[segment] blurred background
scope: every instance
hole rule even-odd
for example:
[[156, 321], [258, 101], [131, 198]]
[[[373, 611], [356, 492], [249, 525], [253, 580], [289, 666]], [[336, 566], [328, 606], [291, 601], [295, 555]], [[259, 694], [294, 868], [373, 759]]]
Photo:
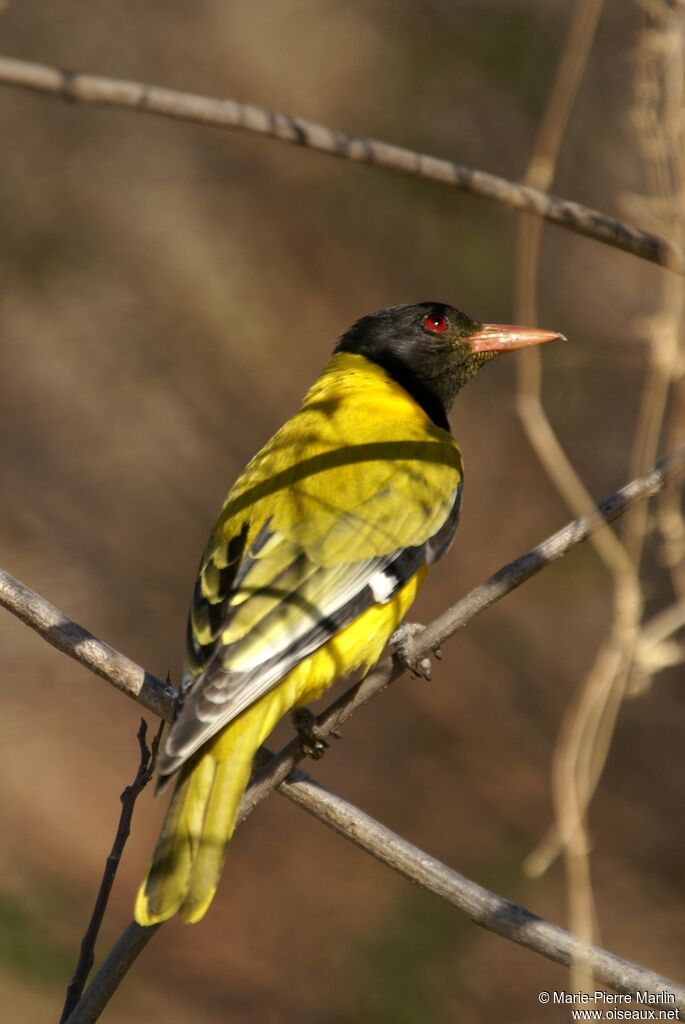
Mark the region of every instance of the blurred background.
[[[468, 196], [261, 139], [2, 89], [0, 96], [0, 427], [1, 465], [0, 564], [85, 626], [159, 676], [179, 677], [187, 607], [199, 554], [226, 490], [245, 462], [295, 408], [341, 332], [357, 317], [386, 305], [434, 298], [456, 304], [478, 319], [508, 322], [515, 316], [516, 216]], [[250, 102], [457, 160], [516, 180], [524, 176], [574, 8], [568, 0], [334, 0], [151, 2], [5, 0], [0, 11], [0, 47], [5, 55]], [[236, 834], [216, 902], [200, 926], [167, 925], [147, 949], [105, 1013], [106, 1021], [393, 1022], [566, 1020], [566, 1010], [538, 1006], [537, 992], [568, 987], [568, 972], [488, 933], [395, 875], [275, 795]], [[562, 720], [612, 625], [612, 584], [593, 548], [583, 545], [476, 621], [446, 646], [432, 683], [404, 678], [346, 727], [343, 739], [311, 771], [318, 779], [459, 871], [561, 924], [568, 923], [568, 890], [560, 861], [535, 880], [522, 867], [554, 818], [551, 766]], [[2, 613], [0, 749], [0, 1001], [16, 1024], [56, 1019], [118, 818], [120, 792], [136, 773], [138, 707]], [[651, 354], [649, 328], [664, 305], [665, 271], [570, 233], [545, 227], [537, 295], [540, 322], [569, 336], [544, 352], [543, 401], [565, 449], [595, 499], [629, 480]], [[676, 667], [622, 705], [589, 820], [597, 940], [615, 952], [682, 981], [685, 830], [682, 673]], [[527, 442], [515, 410], [516, 363], [498, 360], [460, 397], [451, 420], [467, 462], [465, 505], [457, 542], [422, 594], [413, 617], [427, 623], [481, 580], [573, 517]], [[639, 117], [645, 34], [671, 5], [606, 0], [562, 147], [553, 191], [650, 228], [669, 215]], [[130, 919], [133, 896], [153, 847], [166, 799], [141, 798], [99, 947], [102, 954]], [[641, 567], [647, 611], [655, 614], [678, 596], [650, 519]]]

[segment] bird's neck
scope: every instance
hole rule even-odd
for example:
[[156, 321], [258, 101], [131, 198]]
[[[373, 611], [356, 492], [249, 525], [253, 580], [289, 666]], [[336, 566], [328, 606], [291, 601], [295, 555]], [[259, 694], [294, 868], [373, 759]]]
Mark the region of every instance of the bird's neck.
[[335, 381], [335, 387], [354, 396], [356, 400], [363, 402], [375, 394], [384, 393], [388, 399], [409, 401], [413, 407], [417, 405], [434, 425], [449, 432], [449, 425], [445, 409], [440, 399], [426, 388], [408, 371], [404, 371], [401, 366], [384, 365], [359, 354], [341, 351], [334, 354], [325, 367], [320, 377], [305, 399], [305, 404], [311, 400], [315, 401], [320, 398], [322, 389], [328, 390], [331, 382]]

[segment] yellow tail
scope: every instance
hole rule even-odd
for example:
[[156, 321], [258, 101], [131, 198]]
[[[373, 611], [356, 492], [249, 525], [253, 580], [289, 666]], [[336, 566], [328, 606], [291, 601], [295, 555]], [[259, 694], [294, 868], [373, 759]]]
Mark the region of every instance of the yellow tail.
[[292, 687], [281, 686], [257, 701], [204, 747], [180, 769], [179, 778], [150, 867], [138, 893], [135, 905], [135, 919], [142, 927], [157, 924], [178, 913], [188, 922], [195, 922], [202, 918], [211, 903], [218, 884], [228, 843], [233, 833], [240, 803], [248, 782], [255, 752], [279, 720], [293, 705]]

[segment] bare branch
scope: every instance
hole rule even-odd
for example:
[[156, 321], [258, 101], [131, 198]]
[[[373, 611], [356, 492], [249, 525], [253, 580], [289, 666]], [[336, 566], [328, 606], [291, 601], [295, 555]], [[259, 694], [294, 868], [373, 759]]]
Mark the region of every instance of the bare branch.
[[168, 719], [175, 700], [175, 690], [145, 670], [66, 616], [46, 600], [0, 568], [0, 604], [34, 630], [53, 646], [97, 674], [159, 716]]
[[590, 966], [595, 978], [620, 993], [671, 991], [676, 1001], [668, 1005], [685, 1010], [685, 987], [672, 982], [651, 971], [600, 948], [586, 944], [569, 932], [550, 923], [520, 906], [489, 891], [440, 862], [313, 780], [303, 775], [285, 783], [280, 790], [293, 802], [397, 872], [465, 913], [475, 924], [526, 947], [565, 967], [577, 962]]
[[147, 724], [142, 718], [137, 735], [140, 753], [139, 765], [134, 780], [120, 795], [122, 807], [119, 822], [111, 851], [107, 859], [101, 883], [92, 914], [81, 944], [79, 959], [73, 976], [67, 988], [60, 1024], [66, 1022], [82, 996], [86, 982], [94, 961], [94, 950], [124, 848], [130, 833], [131, 822], [137, 798], [152, 778], [164, 722], [162, 721], [150, 747], [146, 744]]
[[0, 56], [0, 83], [84, 103], [117, 107], [230, 130], [248, 131], [331, 155], [454, 188], [496, 202], [513, 210], [529, 212], [550, 222], [668, 268], [678, 274], [685, 274], [685, 249], [664, 238], [644, 231], [581, 205], [452, 161], [417, 152], [368, 137], [354, 136], [315, 122], [233, 100], [223, 100], [136, 82], [84, 74]]
[[66, 1024], [95, 1024], [109, 1001], [128, 971], [145, 947], [158, 931], [162, 924], [142, 927], [132, 921], [123, 933], [97, 971], [91, 983], [67, 1020]]

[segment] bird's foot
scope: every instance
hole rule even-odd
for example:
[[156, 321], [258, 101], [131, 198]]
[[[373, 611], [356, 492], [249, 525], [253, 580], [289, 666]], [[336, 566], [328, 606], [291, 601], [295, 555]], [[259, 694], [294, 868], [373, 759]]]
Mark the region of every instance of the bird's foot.
[[328, 735], [338, 736], [339, 734], [333, 731], [323, 731], [319, 725], [316, 717], [306, 706], [294, 710], [291, 715], [293, 725], [300, 737], [303, 753], [316, 761], [321, 758], [330, 745]]
[[[425, 627], [421, 623], [411, 622], [405, 622], [396, 629], [391, 636], [389, 642], [395, 646], [397, 656], [400, 662], [411, 674], [413, 678], [423, 678], [430, 682], [432, 678], [432, 673], [430, 657], [426, 655], [420, 658], [412, 656], [409, 649], [409, 644], [418, 634], [422, 633]], [[432, 651], [437, 660], [441, 660], [442, 654], [440, 646], [436, 643]]]

